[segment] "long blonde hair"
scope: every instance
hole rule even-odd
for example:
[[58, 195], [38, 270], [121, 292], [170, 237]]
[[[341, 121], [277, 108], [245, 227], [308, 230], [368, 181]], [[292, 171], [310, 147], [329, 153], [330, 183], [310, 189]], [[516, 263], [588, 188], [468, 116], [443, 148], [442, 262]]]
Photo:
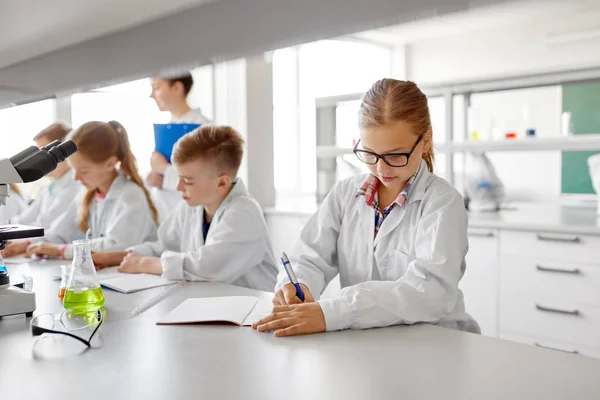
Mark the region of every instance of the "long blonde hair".
[[[427, 98], [413, 81], [404, 81], [386, 78], [375, 82], [363, 97], [359, 113], [359, 129], [367, 129], [376, 128], [393, 122], [404, 121], [411, 124], [416, 135], [420, 136], [426, 134], [431, 128], [431, 122], [428, 105]], [[434, 153], [432, 145], [423, 156], [429, 171], [433, 172]]]
[[[155, 222], [158, 226], [158, 215], [157, 210], [151, 198], [150, 194], [144, 185], [143, 181], [138, 171], [136, 159], [131, 150], [127, 133], [124, 127], [116, 121], [104, 122], [93, 121], [84, 124], [74, 131], [69, 137], [74, 141], [78, 148], [77, 152], [94, 163], [100, 163], [108, 160], [110, 157], [115, 156], [120, 163], [119, 169], [124, 174], [126, 178], [138, 185], [143, 190], [151, 210]], [[82, 210], [79, 221], [79, 227], [84, 232], [88, 231], [89, 205], [95, 194], [95, 190], [88, 190], [84, 198]]]

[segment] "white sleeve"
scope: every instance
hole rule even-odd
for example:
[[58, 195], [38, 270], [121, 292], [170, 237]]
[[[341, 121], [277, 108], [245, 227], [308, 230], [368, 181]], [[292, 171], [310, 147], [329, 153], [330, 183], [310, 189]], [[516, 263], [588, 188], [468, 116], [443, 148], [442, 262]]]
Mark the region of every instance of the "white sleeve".
[[179, 178], [176, 168], [170, 164], [166, 167], [163, 179], [163, 185], [162, 189], [169, 191], [176, 191]]
[[181, 243], [181, 228], [183, 225], [183, 219], [185, 216], [183, 203], [176, 208], [158, 228], [158, 240], [154, 242], [147, 242], [127, 248], [126, 251], [130, 251], [137, 254], [148, 257], [160, 257], [163, 252], [171, 245], [175, 245]]
[[43, 197], [47, 195], [47, 188], [28, 206], [20, 213], [12, 218], [11, 218], [10, 222], [15, 224], [19, 224], [30, 225], [36, 223], [37, 219], [41, 212], [41, 206], [43, 201]]
[[[343, 191], [342, 182], [335, 185], [326, 197], [315, 214], [309, 220], [301, 232], [299, 241], [290, 255], [290, 261], [299, 282], [306, 285], [315, 299], [319, 297], [329, 282], [338, 274], [337, 259], [337, 243], [342, 221], [341, 206], [341, 198]], [[275, 291], [279, 290], [289, 280], [282, 268], [280, 271]]]
[[[264, 237], [258, 233], [260, 224], [264, 224], [263, 217], [260, 210], [256, 204], [246, 202], [239, 198], [234, 200], [217, 223], [213, 220], [207, 242], [196, 251], [185, 252], [164, 251], [161, 257], [161, 263], [163, 270], [163, 276], [168, 279], [177, 280], [215, 281], [226, 283], [230, 283], [247, 273], [249, 269], [261, 263], [264, 255], [266, 246]], [[201, 234], [202, 227], [198, 226], [197, 234]]]
[[[137, 199], [121, 199], [118, 204], [112, 205], [115, 207], [120, 207], [118, 214], [112, 217], [103, 237], [95, 238], [91, 238], [91, 250], [95, 252], [106, 252], [123, 251], [127, 248], [144, 242], [152, 230], [156, 227], [148, 207], [146, 198], [142, 195]], [[64, 254], [66, 259], [72, 258], [73, 252], [72, 245], [68, 244]]]
[[65, 213], [52, 223], [51, 228], [46, 231], [43, 239], [37, 239], [56, 244], [63, 244], [70, 243], [74, 240], [83, 238], [85, 234], [81, 230], [79, 227], [79, 223], [78, 219], [79, 215], [79, 209], [80, 199], [78, 196], [77, 200], [72, 202]]
[[458, 285], [462, 272], [462, 265], [468, 248], [467, 229], [467, 217], [462, 198], [458, 194], [451, 199], [446, 196], [438, 196], [429, 200], [424, 207], [417, 228], [415, 243], [416, 259], [409, 263], [407, 273], [396, 281], [368, 281], [341, 289], [341, 297], [319, 301], [326, 319], [327, 331], [351, 328], [358, 329], [424, 322], [433, 322], [441, 320], [453, 310], [458, 296]]

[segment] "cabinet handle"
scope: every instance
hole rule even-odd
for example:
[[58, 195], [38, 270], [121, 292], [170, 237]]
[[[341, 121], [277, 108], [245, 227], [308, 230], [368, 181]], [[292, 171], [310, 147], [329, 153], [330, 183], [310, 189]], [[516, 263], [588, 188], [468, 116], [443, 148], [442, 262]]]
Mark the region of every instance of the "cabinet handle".
[[545, 267], [541, 265], [536, 265], [536, 269], [541, 272], [542, 272], [562, 273], [567, 274], [577, 275], [581, 274], [580, 268], [566, 269], [549, 267]]
[[576, 316], [580, 315], [580, 314], [579, 310], [575, 309], [576, 310], [566, 310], [547, 307], [536, 304], [535, 306], [537, 310], [547, 312]]
[[490, 238], [495, 236], [494, 232], [488, 231], [489, 232], [472, 231], [468, 231], [468, 236], [479, 237], [488, 237]]
[[537, 233], [537, 239], [541, 241], [545, 241], [564, 242], [575, 243], [579, 243], [581, 242], [581, 238], [577, 236], [570, 236], [572, 237], [565, 236], [550, 236]]
[[536, 343], [533, 344], [537, 347], [547, 349], [558, 351], [573, 354], [578, 354], [580, 353], [576, 350], [566, 350], [553, 347], [549, 346], [541, 345], [541, 344], [536, 342]]

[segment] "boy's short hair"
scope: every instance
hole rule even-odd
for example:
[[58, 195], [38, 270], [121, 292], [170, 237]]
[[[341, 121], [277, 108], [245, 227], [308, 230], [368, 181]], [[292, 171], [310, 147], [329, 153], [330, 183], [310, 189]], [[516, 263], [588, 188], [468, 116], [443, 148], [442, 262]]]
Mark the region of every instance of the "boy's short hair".
[[43, 139], [45, 139], [51, 142], [57, 140], [64, 141], [71, 129], [69, 126], [63, 123], [58, 122], [50, 125], [44, 129], [34, 136], [33, 140], [36, 141]]
[[183, 87], [185, 96], [187, 97], [191, 90], [194, 82], [191, 73], [187, 73], [181, 76], [165, 78], [166, 81], [168, 81], [170, 86], [171, 86], [180, 81]]
[[237, 174], [242, 161], [244, 141], [241, 136], [236, 130], [229, 126], [209, 125], [205, 125], [181, 137], [173, 147], [172, 158], [174, 163], [182, 164], [197, 159], [202, 158], [212, 162], [216, 165], [219, 173], [225, 173], [234, 178]]

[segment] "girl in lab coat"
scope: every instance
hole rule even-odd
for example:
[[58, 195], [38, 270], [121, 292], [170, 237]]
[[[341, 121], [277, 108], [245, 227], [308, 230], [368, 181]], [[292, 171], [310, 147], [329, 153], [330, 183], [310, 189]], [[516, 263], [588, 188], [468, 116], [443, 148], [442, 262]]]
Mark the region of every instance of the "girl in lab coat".
[[93, 254], [93, 258], [97, 268], [121, 264], [119, 271], [129, 273], [147, 273], [159, 275], [172, 280], [217, 281], [262, 290], [271, 290], [275, 284], [277, 272], [270, 240], [262, 211], [258, 203], [248, 192], [242, 180], [236, 177], [243, 156], [243, 140], [235, 130], [226, 126], [205, 126], [186, 135], [178, 141], [173, 150], [173, 160], [179, 176], [178, 188], [183, 200], [158, 230], [158, 241], [146, 243], [128, 249], [129, 253], [121, 252]]
[[[47, 231], [52, 229], [52, 225], [66, 212], [73, 199], [76, 198], [81, 189], [79, 183], [75, 181], [70, 166], [66, 161], [58, 164], [57, 168], [46, 176], [54, 179], [53, 183], [43, 190], [33, 202], [16, 216], [11, 219], [10, 223], [38, 226], [42, 227]], [[71, 129], [63, 123], [53, 123], [35, 136], [34, 141], [38, 147], [42, 147], [56, 140], [63, 141]], [[28, 245], [38, 240], [32, 238], [28, 240], [10, 242], [2, 253], [3, 256], [9, 257], [24, 253]]]
[[135, 158], [131, 151], [127, 133], [121, 124], [115, 121], [107, 122], [90, 122], [83, 124], [69, 136], [77, 145], [78, 151], [67, 160], [75, 172], [75, 178], [87, 189], [81, 201], [72, 202], [68, 210], [45, 235], [43, 243], [37, 243], [28, 247], [26, 255], [54, 256], [66, 259], [72, 258], [72, 240], [85, 238], [89, 232], [92, 251], [117, 251], [156, 238], [157, 220], [157, 212], [137, 169]]
[[[370, 174], [347, 179], [336, 184], [301, 233], [300, 240], [290, 260], [305, 296], [304, 304], [296, 295], [296, 289], [282, 272], [275, 288], [273, 313], [252, 326], [259, 331], [274, 331], [276, 337], [346, 329], [358, 329], [424, 322], [457, 329], [478, 332], [478, 326], [464, 310], [463, 297], [458, 285], [465, 269], [465, 256], [467, 252], [467, 217], [461, 194], [448, 183], [433, 173], [432, 129], [426, 97], [413, 82], [384, 79], [375, 83], [364, 96], [359, 113], [360, 140], [355, 147], [356, 156], [369, 166]], [[339, 272], [342, 290], [338, 298], [318, 299], [328, 284]]]
[[[168, 78], [153, 77], [151, 81], [152, 91], [151, 96], [155, 101], [160, 111], [168, 111], [171, 115], [171, 123], [188, 123], [204, 125], [212, 123], [202, 112], [199, 108], [193, 109], [189, 106], [187, 98], [193, 86], [193, 78], [190, 72], [181, 76]], [[146, 180], [147, 184], [152, 187], [152, 195], [159, 212], [160, 222], [163, 222], [181, 201], [181, 196], [177, 190], [178, 176], [174, 166], [170, 164], [160, 152], [154, 151], [151, 158], [151, 171]]]

